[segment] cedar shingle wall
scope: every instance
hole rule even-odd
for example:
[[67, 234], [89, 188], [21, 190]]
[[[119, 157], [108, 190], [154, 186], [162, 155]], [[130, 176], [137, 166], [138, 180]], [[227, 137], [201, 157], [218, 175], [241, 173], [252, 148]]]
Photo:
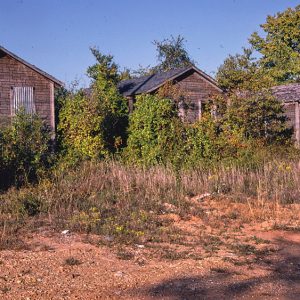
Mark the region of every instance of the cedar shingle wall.
[[50, 84], [51, 82], [41, 75], [33, 70], [7, 55], [2, 56], [0, 52], [0, 120], [7, 119], [11, 116], [11, 87], [23, 86], [34, 87], [34, 100], [37, 114], [42, 118], [51, 126], [50, 92]]
[[221, 94], [213, 85], [208, 82], [201, 76], [194, 71], [189, 73], [182, 77], [177, 79], [178, 83], [177, 83], [181, 88], [181, 89], [185, 91], [187, 100], [188, 108], [185, 112], [185, 118], [184, 116], [185, 121], [192, 122], [196, 122], [199, 118], [199, 99], [203, 103], [207, 102], [213, 95]]

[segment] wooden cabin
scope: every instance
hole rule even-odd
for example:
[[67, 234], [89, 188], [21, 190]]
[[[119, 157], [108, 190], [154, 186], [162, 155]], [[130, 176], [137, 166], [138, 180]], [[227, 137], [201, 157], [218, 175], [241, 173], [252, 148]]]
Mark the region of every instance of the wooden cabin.
[[49, 126], [52, 131], [55, 131], [55, 108], [54, 97], [55, 89], [63, 86], [63, 83], [35, 66], [27, 62], [6, 49], [0, 46], [0, 122], [5, 123], [10, 122], [11, 118], [21, 109], [24, 109], [26, 113], [39, 115]]
[[137, 95], [150, 93], [151, 94], [157, 92], [160, 87], [169, 82], [181, 89], [184, 95], [184, 99], [185, 105], [179, 106], [180, 111], [179, 114], [186, 122], [196, 122], [200, 117], [206, 104], [214, 95], [221, 94], [223, 91], [218, 86], [214, 79], [194, 66], [187, 67], [174, 69], [164, 72], [159, 72], [146, 76], [121, 81], [118, 87], [121, 94], [128, 98], [129, 111], [132, 111], [134, 106], [135, 98]]

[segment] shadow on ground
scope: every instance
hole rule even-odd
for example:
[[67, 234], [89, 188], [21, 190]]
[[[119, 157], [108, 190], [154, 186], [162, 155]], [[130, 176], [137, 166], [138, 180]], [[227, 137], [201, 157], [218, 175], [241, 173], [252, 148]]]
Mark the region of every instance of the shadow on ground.
[[[237, 272], [237, 269], [228, 271], [222, 270], [212, 271], [206, 276], [201, 276], [179, 277], [170, 279], [153, 286], [151, 286], [139, 291], [143, 296], [155, 299], [172, 299], [176, 300], [187, 299], [281, 299], [300, 299], [300, 243], [292, 242], [285, 239], [277, 239], [276, 244], [280, 246], [280, 250], [275, 253], [262, 255], [258, 256], [254, 262], [240, 273]], [[268, 270], [268, 276], [261, 276], [257, 275], [259, 270]]]

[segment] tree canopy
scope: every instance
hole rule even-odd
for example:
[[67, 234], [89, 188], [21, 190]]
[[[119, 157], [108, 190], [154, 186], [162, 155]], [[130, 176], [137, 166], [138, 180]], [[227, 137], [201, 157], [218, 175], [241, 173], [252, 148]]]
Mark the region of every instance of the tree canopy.
[[250, 37], [249, 41], [252, 46], [261, 56], [259, 63], [261, 68], [278, 83], [298, 81], [300, 80], [300, 4], [296, 8], [289, 8], [283, 12], [278, 13], [274, 16], [268, 16], [266, 22], [260, 26], [265, 33], [261, 36], [255, 31]]
[[263, 87], [298, 81], [300, 80], [300, 5], [295, 8], [289, 8], [283, 12], [278, 13], [274, 16], [268, 16], [265, 23], [261, 25], [263, 32], [261, 36], [255, 31], [249, 39], [249, 47], [243, 50], [243, 54], [230, 55], [219, 68], [217, 74], [216, 78], [221, 87], [229, 90], [241, 88], [248, 89], [257, 86]]
[[157, 69], [165, 71], [175, 68], [184, 67], [193, 64], [193, 61], [189, 55], [185, 47], [185, 39], [180, 34], [176, 37], [172, 36], [170, 38], [159, 41], [155, 40], [153, 43], [156, 47], [157, 52], [157, 56], [159, 64], [156, 67]]

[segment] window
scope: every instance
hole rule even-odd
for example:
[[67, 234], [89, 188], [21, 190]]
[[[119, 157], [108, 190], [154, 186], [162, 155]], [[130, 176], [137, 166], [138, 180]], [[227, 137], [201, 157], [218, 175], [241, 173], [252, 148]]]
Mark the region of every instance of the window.
[[34, 96], [34, 88], [32, 87], [13, 87], [12, 90], [13, 90], [13, 94], [12, 101], [13, 101], [12, 106], [12, 114], [15, 115], [19, 110], [24, 109], [25, 113], [29, 114], [31, 115], [35, 113]]

